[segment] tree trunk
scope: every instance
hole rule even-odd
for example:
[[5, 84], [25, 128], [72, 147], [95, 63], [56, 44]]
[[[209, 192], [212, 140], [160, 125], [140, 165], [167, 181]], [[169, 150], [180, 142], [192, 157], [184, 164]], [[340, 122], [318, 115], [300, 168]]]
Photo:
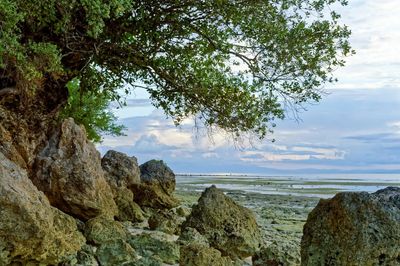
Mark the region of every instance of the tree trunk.
[[14, 87], [0, 88], [0, 150], [6, 157], [26, 170], [30, 174], [32, 166], [35, 160], [38, 151], [45, 145], [48, 138], [58, 124], [57, 117], [60, 108], [66, 103], [68, 96], [67, 90], [65, 87], [66, 82], [55, 81], [49, 78], [37, 89], [33, 96], [28, 96]]

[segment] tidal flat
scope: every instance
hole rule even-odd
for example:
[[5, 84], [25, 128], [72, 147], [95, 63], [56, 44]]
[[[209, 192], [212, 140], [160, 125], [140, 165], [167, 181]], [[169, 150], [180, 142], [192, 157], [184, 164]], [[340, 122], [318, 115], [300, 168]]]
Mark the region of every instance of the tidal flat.
[[190, 206], [196, 203], [202, 192], [205, 188], [214, 185], [221, 189], [229, 196], [241, 205], [249, 208], [254, 211], [266, 245], [272, 256], [284, 258], [288, 265], [300, 265], [300, 245], [303, 227], [308, 215], [317, 204], [321, 198], [332, 198], [336, 193], [348, 191], [362, 191], [373, 192], [388, 186], [400, 186], [400, 175], [348, 175], [336, 176], [330, 175], [301, 177], [291, 176], [265, 176], [243, 175], [177, 175], [176, 180], [176, 195], [184, 205]]

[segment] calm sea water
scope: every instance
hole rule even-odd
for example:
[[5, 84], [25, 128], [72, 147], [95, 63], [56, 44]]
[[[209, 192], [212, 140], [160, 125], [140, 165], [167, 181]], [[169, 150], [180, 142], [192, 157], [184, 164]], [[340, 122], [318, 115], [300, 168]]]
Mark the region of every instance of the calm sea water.
[[346, 175], [342, 174], [338, 175], [331, 174], [302, 176], [266, 176], [241, 174], [223, 175], [177, 175], [177, 189], [199, 191], [201, 191], [213, 184], [222, 189], [227, 190], [240, 191], [248, 193], [275, 194], [328, 198], [339, 192], [350, 191], [358, 191], [374, 192], [388, 186], [400, 186], [400, 174], [350, 174]]

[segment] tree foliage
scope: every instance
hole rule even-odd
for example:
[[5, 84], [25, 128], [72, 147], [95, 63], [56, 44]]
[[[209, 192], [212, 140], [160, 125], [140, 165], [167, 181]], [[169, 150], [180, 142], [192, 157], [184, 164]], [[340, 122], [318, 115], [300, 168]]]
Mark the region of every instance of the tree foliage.
[[123, 87], [130, 89], [143, 86], [150, 94], [153, 105], [162, 108], [178, 125], [185, 117], [197, 115], [208, 127], [216, 126], [237, 136], [244, 132], [252, 132], [263, 138], [274, 125], [274, 119], [284, 117], [286, 106], [295, 108], [307, 102], [321, 100], [321, 85], [327, 82], [333, 82], [332, 71], [344, 64], [343, 58], [352, 53], [348, 40], [350, 31], [339, 23], [339, 15], [330, 9], [332, 5], [347, 5], [346, 1], [342, 0], [178, 0], [154, 1], [150, 0], [0, 0], [0, 63], [1, 89], [12, 85], [28, 98], [36, 96], [39, 90], [49, 94], [56, 94], [65, 89], [65, 83], [77, 77], [80, 81], [80, 90], [87, 95], [106, 94], [109, 99], [119, 100], [117, 89]]
[[95, 142], [101, 142], [102, 138], [102, 135], [108, 134], [116, 136], [121, 136], [123, 133], [124, 126], [115, 124], [116, 117], [110, 110], [109, 106], [111, 99], [110, 94], [96, 91], [85, 91], [81, 92], [80, 87], [80, 81], [76, 78], [67, 83], [69, 95], [67, 104], [64, 107], [60, 114], [61, 119], [73, 117], [76, 123], [83, 125], [86, 129], [87, 135], [89, 139]]

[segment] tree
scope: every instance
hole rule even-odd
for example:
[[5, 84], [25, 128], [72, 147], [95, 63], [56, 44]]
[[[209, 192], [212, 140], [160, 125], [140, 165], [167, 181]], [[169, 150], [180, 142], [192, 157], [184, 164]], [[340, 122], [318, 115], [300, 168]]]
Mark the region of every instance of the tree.
[[[345, 0], [167, 0], [163, 1], [141, 0], [0, 0], [0, 96], [13, 95], [20, 100], [8, 105], [16, 112], [23, 113], [27, 120], [39, 122], [37, 117], [52, 119], [67, 102], [68, 95], [66, 84], [74, 78], [80, 79], [80, 91], [88, 95], [106, 94], [110, 99], [119, 100], [117, 89], [123, 87], [128, 91], [142, 86], [150, 93], [153, 104], [160, 108], [178, 124], [186, 117], [196, 115], [209, 127], [216, 126], [236, 136], [246, 132], [253, 132], [263, 139], [273, 126], [275, 118], [283, 118], [287, 106], [295, 108], [307, 102], [321, 100], [321, 85], [327, 82], [333, 82], [332, 71], [344, 64], [343, 58], [352, 53], [348, 40], [350, 30], [338, 22], [340, 16], [329, 7], [335, 4], [347, 5]], [[33, 117], [31, 110], [36, 110]]]
[[76, 123], [84, 125], [85, 126], [88, 138], [94, 142], [101, 142], [102, 136], [100, 135], [108, 134], [118, 136], [124, 135], [122, 130], [126, 128], [122, 125], [115, 124], [116, 117], [110, 110], [109, 105], [111, 98], [109, 94], [100, 92], [99, 94], [92, 91], [80, 92], [80, 82], [76, 78], [67, 83], [69, 95], [67, 104], [65, 105], [60, 114], [60, 118], [64, 119], [69, 117], [73, 117]]

